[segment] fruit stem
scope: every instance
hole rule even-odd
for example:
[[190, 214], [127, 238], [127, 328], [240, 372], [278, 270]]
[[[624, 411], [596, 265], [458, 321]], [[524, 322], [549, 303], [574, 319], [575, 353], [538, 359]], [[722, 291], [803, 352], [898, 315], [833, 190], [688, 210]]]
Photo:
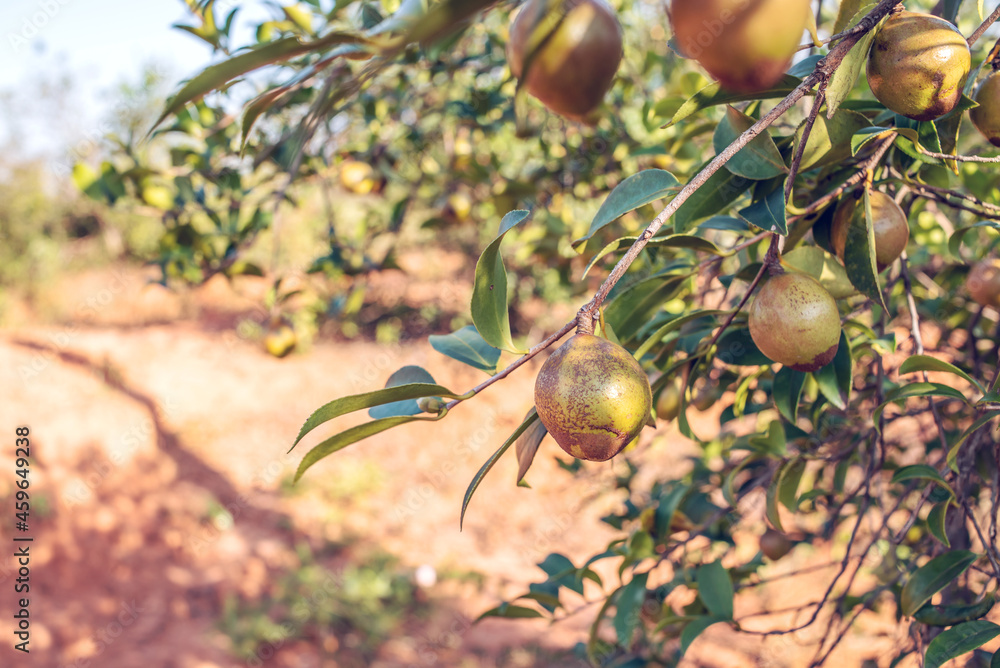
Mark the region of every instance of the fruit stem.
[[769, 276], [773, 277], [786, 273], [781, 265], [780, 261], [781, 249], [783, 237], [777, 234], [772, 234], [769, 246], [766, 252], [763, 263], [768, 272]]

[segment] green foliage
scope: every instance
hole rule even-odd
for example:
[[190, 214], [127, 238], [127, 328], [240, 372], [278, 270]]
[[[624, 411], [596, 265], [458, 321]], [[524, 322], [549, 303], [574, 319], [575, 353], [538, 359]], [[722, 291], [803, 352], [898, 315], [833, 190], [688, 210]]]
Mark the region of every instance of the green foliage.
[[[767, 576], [763, 555], [747, 557], [734, 536], [763, 534], [763, 520], [801, 543], [834, 547], [853, 586], [828, 586], [824, 599], [797, 609], [806, 626], [823, 625], [820, 651], [865, 609], [886, 608], [930, 638], [929, 625], [954, 620], [933, 642], [899, 647], [895, 660], [926, 646], [929, 665], [975, 649], [994, 636], [992, 623], [976, 619], [996, 589], [998, 554], [981, 527], [996, 509], [997, 314], [972, 302], [964, 288], [967, 261], [988, 256], [997, 245], [1000, 193], [993, 165], [955, 161], [953, 155], [991, 151], [962, 124], [962, 109], [935, 121], [913, 122], [876, 103], [859, 75], [869, 34], [850, 49], [813, 101], [815, 116], [795, 106], [754, 137], [743, 134], [839, 49], [835, 44], [799, 61], [772, 90], [737, 96], [706, 80], [695, 65], [661, 47], [667, 35], [644, 3], [616, 2], [627, 38], [626, 62], [594, 128], [569, 125], [533, 104], [514, 105], [515, 84], [503, 66], [505, 6], [448, 0], [440, 3], [297, 5], [281, 8], [257, 30], [257, 42], [236, 51], [208, 3], [188, 30], [225, 52], [223, 60], [185, 85], [170, 103], [163, 135], [186, 135], [168, 201], [160, 263], [167, 273], [195, 282], [232, 268], [270, 225], [275, 203], [311, 181], [328, 196], [329, 242], [311, 268], [341, 290], [336, 281], [393, 266], [393, 253], [413, 242], [458, 250], [470, 258], [462, 279], [471, 294], [469, 312], [436, 330], [432, 348], [499, 381], [530, 358], [526, 354], [498, 372], [501, 349], [520, 356], [534, 344], [531, 326], [567, 334], [576, 323], [522, 323], [517, 306], [537, 297], [582, 302], [597, 295], [582, 317], [594, 317], [601, 333], [627, 347], [652, 377], [654, 395], [671, 382], [683, 388], [676, 428], [699, 449], [680, 474], [638, 477], [644, 454], [625, 455], [615, 491], [623, 502], [603, 519], [617, 536], [580, 566], [558, 553], [538, 564], [545, 577], [483, 616], [559, 620], [587, 601], [601, 601], [585, 650], [596, 666], [674, 665], [706, 629], [719, 622], [743, 629], [734, 600]], [[809, 272], [837, 298], [843, 327], [835, 358], [810, 374], [783, 368], [764, 356], [749, 333], [744, 307], [765, 271], [779, 272], [783, 269]], [[305, 454], [297, 474], [342, 448], [412, 420], [444, 420], [454, 403], [476, 400], [476, 391], [460, 395], [412, 368], [380, 389], [333, 400], [308, 419], [296, 440], [345, 413], [370, 408], [370, 421], [332, 435]], [[873, 188], [895, 197], [913, 229], [907, 257], [878, 272], [870, 197]], [[460, 523], [480, 482], [513, 444], [522, 480], [546, 442], [533, 410], [476, 473], [462, 502]], [[100, 197], [160, 199], [142, 188], [154, 175], [135, 166], [105, 168], [84, 187]], [[848, 228], [843, 264], [830, 251], [830, 224], [837, 202], [848, 197], [864, 199]], [[858, 23], [874, 5], [860, 1], [824, 9], [819, 25], [828, 36]], [[740, 137], [750, 141], [712, 175], [697, 175]], [[343, 201], [360, 200], [363, 223], [345, 235]], [[221, 103], [243, 103], [242, 127], [226, 122]], [[687, 415], [717, 405], [718, 430]], [[643, 243], [622, 274], [610, 274], [611, 262]], [[344, 313], [361, 313], [364, 298], [339, 293]], [[207, 192], [201, 203], [183, 194], [178, 177]], [[591, 566], [604, 561], [617, 578], [605, 583]], [[344, 179], [348, 165], [364, 176], [359, 187]], [[235, 79], [251, 72], [252, 96]], [[563, 468], [576, 475], [585, 467], [575, 461]], [[598, 290], [596, 278], [615, 277]]]

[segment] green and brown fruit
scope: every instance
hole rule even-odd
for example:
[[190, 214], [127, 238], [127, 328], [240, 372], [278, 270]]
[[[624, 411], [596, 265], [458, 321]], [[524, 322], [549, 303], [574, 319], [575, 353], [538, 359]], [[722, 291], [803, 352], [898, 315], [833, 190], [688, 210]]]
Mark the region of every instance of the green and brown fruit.
[[785, 556], [790, 552], [794, 545], [791, 540], [782, 533], [770, 528], [768, 528], [759, 540], [759, 545], [760, 549], [767, 558], [773, 561], [777, 561]]
[[806, 0], [697, 0], [673, 0], [670, 6], [670, 20], [678, 47], [683, 54], [696, 60], [726, 89], [737, 92], [754, 92], [767, 89], [781, 79], [800, 43], [810, 15], [810, 2]]
[[508, 62], [515, 77], [521, 80], [526, 64], [528, 68], [526, 78], [521, 83], [525, 90], [551, 110], [572, 120], [588, 122], [612, 85], [623, 55], [622, 30], [613, 9], [601, 0], [556, 0], [554, 12], [548, 13], [548, 0], [528, 0], [511, 24], [507, 53]]
[[651, 391], [647, 376], [638, 363], [627, 350], [617, 344], [588, 333], [578, 333], [557, 349], [542, 366], [536, 379], [534, 395], [536, 409], [541, 422], [563, 450], [576, 458], [593, 461], [605, 461], [616, 455], [637, 436], [650, 418], [652, 403]]
[[659, 419], [667, 421], [675, 419], [678, 415], [680, 411], [683, 388], [679, 379], [675, 378], [668, 381], [659, 394], [656, 403], [656, 414]]
[[994, 258], [987, 258], [974, 265], [966, 279], [966, 288], [970, 296], [979, 304], [996, 308], [1000, 308], [1000, 259]]
[[1000, 71], [994, 70], [984, 78], [975, 92], [974, 99], [979, 105], [969, 111], [970, 118], [975, 126], [991, 144], [1000, 147]]
[[[871, 191], [870, 201], [875, 248], [875, 257], [878, 271], [882, 271], [896, 260], [905, 249], [909, 238], [909, 228], [906, 215], [892, 197], [879, 191]], [[830, 234], [833, 248], [840, 259], [844, 260], [848, 230], [855, 215], [865, 216], [863, 200], [858, 200], [848, 194], [840, 202], [835, 211]]]
[[841, 330], [840, 316], [834, 299], [819, 282], [807, 275], [798, 273], [782, 273], [767, 280], [754, 299], [749, 312], [749, 331], [754, 342], [763, 354], [773, 361], [803, 372], [815, 371], [832, 361], [838, 349]]
[[283, 358], [292, 352], [295, 348], [297, 344], [297, 337], [293, 328], [286, 320], [280, 318], [271, 320], [266, 330], [264, 337], [264, 345], [267, 352], [273, 356], [279, 358]]
[[868, 57], [867, 68], [868, 83], [875, 97], [887, 108], [899, 114], [918, 121], [932, 120], [950, 112], [960, 101], [965, 83], [971, 67], [971, 54], [965, 38], [951, 22], [928, 14], [901, 11], [890, 16], [874, 38]]

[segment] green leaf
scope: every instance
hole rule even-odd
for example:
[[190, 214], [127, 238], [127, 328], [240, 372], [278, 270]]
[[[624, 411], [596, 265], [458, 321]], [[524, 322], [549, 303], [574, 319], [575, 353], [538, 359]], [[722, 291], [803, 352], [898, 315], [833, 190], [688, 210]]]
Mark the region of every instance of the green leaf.
[[847, 274], [853, 285], [863, 294], [867, 296], [878, 305], [887, 310], [881, 294], [875, 257], [874, 234], [869, 193], [866, 188], [864, 195], [864, 206], [855, 207], [848, 228], [844, 254], [844, 263]]
[[685, 102], [674, 114], [671, 120], [664, 127], [675, 124], [693, 114], [703, 109], [722, 104], [753, 100], [784, 98], [802, 82], [799, 78], [786, 74], [782, 79], [766, 90], [749, 93], [736, 93], [724, 90], [718, 83], [709, 84]]
[[354, 427], [325, 440], [307, 452], [297, 469], [294, 479], [295, 483], [299, 480], [307, 469], [322, 459], [354, 443], [400, 425], [415, 421], [435, 421], [444, 417], [448, 411], [443, 411], [436, 416], [430, 417], [408, 416], [398, 416], [379, 419]]
[[719, 310], [695, 310], [687, 312], [670, 320], [659, 328], [656, 332], [646, 337], [642, 344], [635, 350], [634, 356], [637, 360], [641, 360], [654, 346], [661, 342], [666, 335], [678, 329], [687, 323], [705, 317], [711, 317], [727, 312]]
[[[863, 35], [850, 50], [831, 76], [826, 89], [827, 118], [831, 119], [852, 90], [867, 59], [869, 49], [877, 30], [871, 30]], [[848, 22], [847, 26], [854, 26], [875, 7], [876, 3], [855, 3], [849, 2], [848, 5], [856, 6], [862, 4]], [[845, 11], [844, 3], [842, 3], [841, 12]]]
[[503, 603], [501, 605], [486, 611], [479, 616], [476, 621], [490, 617], [515, 618], [538, 618], [543, 617], [542, 613], [535, 609]]
[[362, 36], [343, 33], [331, 33], [315, 41], [303, 42], [297, 37], [287, 37], [253, 47], [220, 63], [208, 67], [192, 79], [188, 80], [178, 92], [168, 100], [163, 111], [154, 124], [153, 129], [169, 116], [175, 114], [190, 103], [199, 100], [207, 93], [221, 88], [238, 77], [264, 66], [283, 61], [307, 53], [314, 52], [338, 44], [355, 44], [367, 41]]
[[585, 235], [573, 242], [573, 246], [579, 250], [582, 245], [598, 231], [618, 218], [627, 213], [647, 204], [675, 194], [679, 187], [679, 181], [669, 172], [658, 169], [646, 169], [630, 176], [616, 186], [602, 204]]
[[[707, 252], [717, 256], [726, 255], [714, 243], [702, 237], [686, 234], [676, 234], [659, 237], [654, 237], [648, 241], [646, 247], [662, 248], [666, 247], [677, 248], [688, 248], [698, 251]], [[591, 259], [583, 274], [584, 278], [600, 259], [611, 253], [629, 249], [638, 238], [637, 236], [627, 236], [615, 240], [608, 244]]]
[[698, 589], [698, 594], [708, 611], [717, 619], [731, 620], [734, 614], [733, 603], [734, 592], [732, 582], [728, 573], [719, 560], [698, 567], [696, 578]]
[[806, 461], [799, 457], [795, 457], [782, 469], [781, 480], [778, 491], [778, 501], [792, 512], [797, 512], [798, 508], [798, 488], [802, 477], [806, 468]]
[[717, 623], [728, 621], [708, 616], [700, 616], [691, 620], [684, 628], [681, 634], [680, 641], [680, 654], [683, 655], [694, 640], [704, 631], [709, 627]]
[[1000, 634], [1000, 625], [984, 620], [975, 620], [958, 625], [944, 631], [929, 643], [925, 657], [924, 668], [938, 668], [948, 661], [980, 647]]
[[961, 448], [965, 441], [978, 429], [987, 423], [1000, 416], [1000, 410], [989, 412], [977, 418], [950, 449], [947, 456], [947, 462], [949, 466], [954, 472], [958, 473], [956, 461]]
[[674, 482], [665, 492], [661, 494], [658, 500], [654, 516], [657, 535], [661, 537], [669, 536], [670, 532], [670, 528], [674, 515], [686, 495], [690, 490], [689, 486], [683, 483]]
[[448, 335], [432, 335], [428, 337], [431, 347], [438, 352], [456, 360], [492, 375], [496, 373], [501, 351], [486, 342], [475, 327], [470, 325]]
[[783, 254], [781, 260], [783, 264], [799, 272], [812, 276], [837, 300], [855, 294], [856, 290], [851, 283], [843, 266], [834, 255], [817, 246], [801, 246]]
[[[518, 438], [515, 443], [515, 451], [519, 464], [519, 468], [516, 481], [520, 484], [532, 463], [540, 443], [548, 432], [541, 420], [535, 420]], [[532, 407], [526, 415], [525, 421], [537, 416], [536, 409]]]
[[487, 474], [500, 458], [515, 441], [519, 437], [538, 419], [537, 413], [530, 412], [526, 418], [513, 433], [483, 465], [475, 475], [466, 491], [463, 501], [460, 518], [460, 531], [464, 522], [464, 516], [473, 495], [480, 484]]
[[[421, 384], [434, 385], [435, 381], [431, 374], [419, 366], [410, 365], [403, 367], [392, 374], [387, 380], [385, 387], [388, 388], [414, 384]], [[422, 412], [415, 399], [406, 399], [383, 404], [370, 408], [368, 412], [370, 417], [374, 419], [420, 414]]]
[[308, 433], [320, 425], [339, 416], [358, 410], [397, 401], [439, 396], [455, 399], [461, 396], [440, 385], [423, 383], [413, 383], [340, 398], [330, 402], [318, 409], [306, 420], [294, 442], [292, 448]]
[[910, 480], [930, 480], [936, 483], [946, 490], [954, 497], [954, 493], [950, 486], [934, 467], [924, 464], [916, 464], [902, 467], [895, 472], [891, 480], [893, 484], [904, 482]]
[[944, 372], [956, 375], [966, 380], [976, 387], [980, 392], [985, 394], [985, 388], [974, 378], [954, 365], [927, 355], [913, 355], [901, 364], [899, 374], [906, 374], [921, 371]]
[[[840, 162], [851, 157], [851, 138], [859, 130], [870, 125], [868, 119], [860, 113], [840, 108], [831, 119], [821, 115], [817, 117], [804, 147], [800, 166], [801, 172], [812, 168]], [[801, 143], [805, 120], [795, 133], [795, 146]]]
[[855, 24], [858, 12], [865, 0], [842, 0], [840, 4], [837, 16], [832, 30], [832, 34], [838, 34]]
[[973, 229], [984, 228], [1000, 231], [1000, 223], [993, 221], [981, 221], [972, 225], [961, 227], [955, 230], [949, 239], [949, 250], [953, 256], [959, 259], [963, 259], [960, 250], [966, 233]]
[[949, 606], [933, 606], [928, 603], [921, 607], [914, 615], [915, 619], [920, 622], [932, 626], [949, 626], [978, 619], [985, 616], [991, 611], [995, 604], [994, 594], [988, 594], [980, 601], [971, 605]]
[[645, 601], [648, 573], [638, 573], [633, 576], [632, 580], [621, 589], [616, 604], [616, 613], [614, 619], [614, 626], [619, 644], [623, 646], [629, 646], [632, 641], [632, 637], [640, 619], [639, 613]]
[[711, 216], [725, 209], [739, 198], [754, 181], [737, 176], [723, 168], [715, 173], [680, 206], [674, 215], [674, 225], [676, 233], [685, 232], [701, 219]]
[[786, 210], [784, 196], [784, 179], [782, 179], [774, 190], [758, 200], [753, 201], [750, 205], [739, 211], [739, 215], [755, 226], [765, 231], [776, 232], [783, 236], [788, 234], [786, 219]]
[[605, 319], [623, 341], [630, 340], [653, 313], [661, 310], [664, 303], [672, 297], [687, 279], [689, 275], [679, 275], [661, 274], [640, 281], [625, 288], [610, 301], [605, 311]]
[[773, 384], [772, 395], [776, 407], [781, 415], [792, 424], [796, 424], [799, 401], [806, 376], [805, 373], [784, 366], [776, 373]]
[[875, 126], [860, 128], [851, 138], [851, 155], [856, 156], [859, 150], [866, 144], [874, 140], [882, 138], [887, 135], [895, 133], [896, 129], [891, 127]]
[[910, 617], [936, 593], [952, 582], [966, 570], [977, 559], [977, 555], [969, 551], [961, 550], [946, 553], [932, 559], [912, 573], [909, 579], [904, 586], [901, 595], [901, 611], [904, 616]]
[[717, 342], [717, 351], [715, 357], [726, 364], [740, 366], [759, 366], [772, 364], [771, 360], [758, 349], [746, 327], [736, 327], [728, 330]]
[[472, 318], [476, 328], [486, 342], [495, 348], [517, 353], [525, 352], [513, 345], [510, 329], [507, 296], [507, 276], [505, 266], [499, 251], [501, 243], [507, 232], [528, 217], [530, 213], [524, 210], [513, 210], [503, 217], [497, 237], [484, 250], [476, 264], [474, 284], [471, 307]]
[[873, 414], [873, 420], [877, 424], [882, 413], [889, 404], [911, 397], [920, 396], [943, 396], [965, 400], [965, 396], [957, 390], [941, 383], [913, 382], [893, 389], [886, 393], [886, 400], [876, 408]]
[[814, 372], [813, 376], [817, 383], [819, 390], [830, 403], [841, 409], [845, 408], [849, 400], [852, 381], [852, 362], [850, 345], [845, 332], [841, 331], [837, 352], [831, 363]]
[[945, 525], [947, 510], [951, 500], [939, 503], [933, 506], [927, 516], [927, 523], [930, 534], [946, 547], [950, 547], [950, 541], [947, 536]]
[[959, 10], [963, 0], [943, 0], [943, 8], [941, 16], [947, 21], [951, 23], [956, 23]]
[[[772, 178], [788, 172], [781, 154], [770, 135], [765, 130], [753, 139], [725, 164], [725, 168], [735, 175], [754, 180], [763, 180]], [[713, 144], [716, 154], [720, 153], [755, 123], [755, 119], [728, 105], [725, 116], [716, 128], [713, 139]]]

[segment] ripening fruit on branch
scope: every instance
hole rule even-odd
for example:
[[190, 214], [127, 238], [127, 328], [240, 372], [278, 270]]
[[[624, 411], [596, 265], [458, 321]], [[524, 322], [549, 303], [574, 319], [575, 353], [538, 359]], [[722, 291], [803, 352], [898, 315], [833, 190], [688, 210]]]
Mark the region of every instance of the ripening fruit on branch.
[[293, 351], [297, 343], [297, 337], [294, 330], [288, 322], [280, 318], [274, 318], [269, 324], [265, 333], [264, 340], [264, 346], [268, 353], [277, 358], [283, 358]]
[[657, 399], [656, 406], [656, 416], [662, 420], [667, 421], [672, 420], [678, 416], [680, 410], [681, 400], [683, 390], [679, 380], [675, 378], [667, 382], [660, 392]]
[[971, 54], [965, 38], [952, 23], [932, 15], [902, 11], [890, 16], [874, 39], [868, 56], [867, 77], [870, 88], [877, 99], [890, 110], [918, 121], [932, 120], [950, 112], [960, 100], [971, 65]]
[[[905, 249], [909, 238], [909, 229], [906, 215], [890, 195], [878, 191], [871, 191], [870, 198], [877, 270], [881, 272], [898, 258]], [[863, 216], [863, 200], [857, 200], [848, 195], [841, 200], [834, 214], [831, 230], [831, 243], [838, 257], [843, 261], [847, 237], [852, 218], [855, 214]]]
[[785, 273], [771, 277], [760, 289], [749, 309], [749, 331], [754, 342], [765, 356], [774, 361], [803, 372], [815, 371], [829, 363], [835, 356], [838, 348], [841, 329], [840, 317], [835, 300], [818, 281], [807, 275], [796, 273]]
[[541, 422], [564, 451], [577, 458], [593, 461], [604, 461], [616, 455], [637, 436], [650, 417], [652, 398], [647, 375], [628, 351], [616, 344], [591, 334], [578, 333], [557, 349], [542, 366], [536, 379], [534, 396], [536, 409]]
[[980, 83], [974, 96], [974, 100], [980, 105], [970, 110], [970, 118], [978, 130], [994, 145], [1000, 147], [1000, 71], [994, 70]]
[[[623, 55], [622, 32], [614, 10], [601, 0], [561, 0], [556, 10], [562, 19], [553, 30], [547, 27], [556, 17], [546, 15], [547, 0], [528, 0], [511, 24], [507, 56], [512, 73], [520, 80], [527, 64], [527, 79], [521, 82], [527, 91], [551, 110], [572, 120], [583, 121], [598, 107], [611, 86]], [[531, 42], [543, 37], [539, 47]], [[546, 30], [552, 30], [546, 38]]]
[[988, 258], [977, 263], [970, 271], [966, 279], [966, 287], [969, 294], [976, 302], [984, 306], [991, 306], [995, 308], [1000, 308], [1000, 259]]
[[370, 165], [356, 160], [347, 160], [342, 163], [340, 170], [340, 180], [343, 187], [356, 194], [367, 194], [375, 190], [377, 184], [375, 171]]
[[777, 561], [789, 553], [793, 547], [793, 543], [783, 534], [773, 529], [768, 528], [759, 540], [760, 549], [767, 558], [773, 561]]
[[670, 6], [670, 20], [678, 47], [683, 54], [696, 60], [726, 89], [738, 92], [753, 92], [766, 89], [781, 79], [801, 41], [811, 9], [808, 0], [674, 0]]

